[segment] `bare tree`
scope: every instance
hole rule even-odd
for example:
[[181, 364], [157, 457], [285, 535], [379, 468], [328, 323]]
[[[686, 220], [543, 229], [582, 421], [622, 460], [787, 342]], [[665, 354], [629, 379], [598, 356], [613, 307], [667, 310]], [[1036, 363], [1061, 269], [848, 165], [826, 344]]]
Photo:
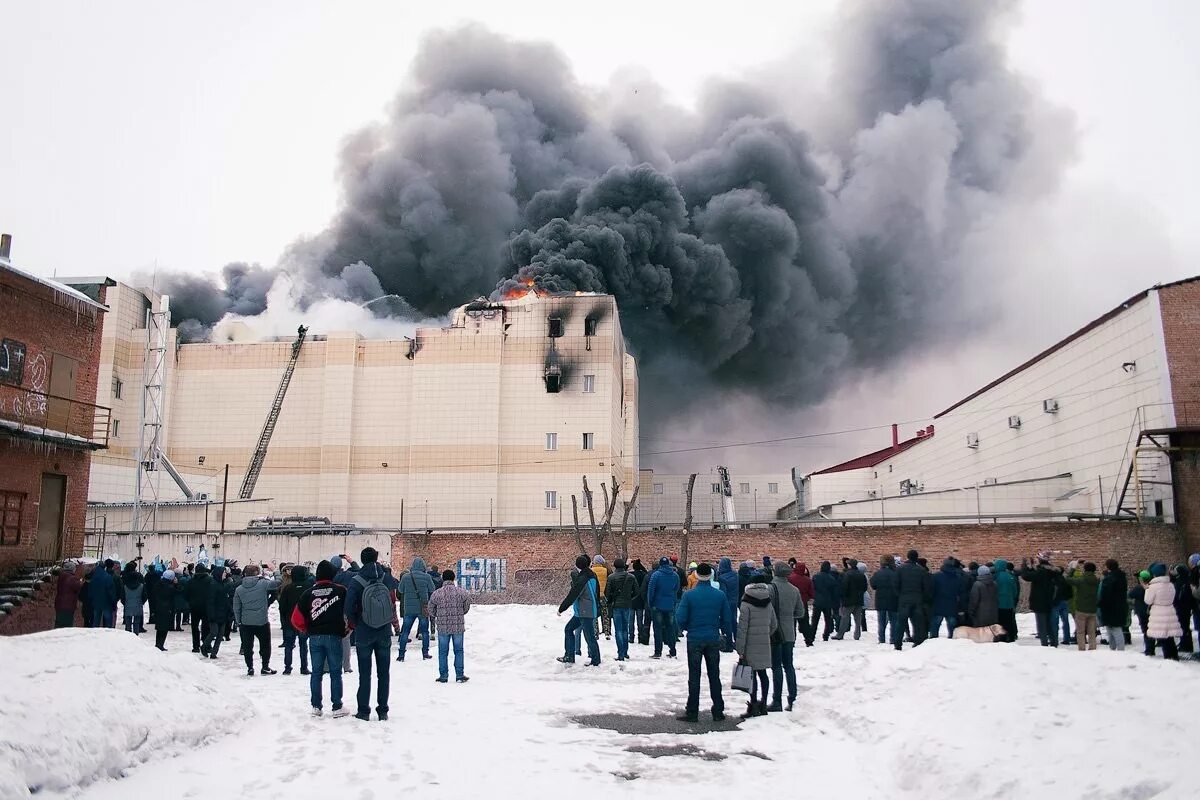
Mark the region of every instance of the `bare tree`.
[[623, 501], [623, 514], [621, 530], [619, 537], [622, 558], [628, 560], [629, 556], [629, 544], [628, 521], [631, 512], [636, 505], [637, 499], [640, 489], [640, 484], [634, 488], [630, 501]]
[[681, 561], [685, 566], [688, 562], [688, 554], [689, 540], [693, 518], [693, 492], [697, 474], [693, 473], [689, 478], [686, 490], [686, 497], [685, 516], [682, 534], [681, 550], [680, 557]]
[[589, 522], [594, 542], [598, 537], [597, 529], [594, 510], [593, 496], [588, 483], [586, 474], [582, 478], [584, 498], [589, 517]]
[[604, 515], [596, 534], [596, 554], [602, 553], [604, 543], [611, 532], [612, 526], [612, 518], [615, 512], [616, 504], [619, 497], [620, 485], [615, 476], [611, 476], [612, 486], [611, 495], [607, 486], [602, 482], [601, 486], [604, 503]]
[[572, 504], [574, 531], [575, 540], [580, 554], [585, 554], [586, 550], [582, 541], [579, 525], [579, 520], [577, 499], [574, 494], [571, 496]]

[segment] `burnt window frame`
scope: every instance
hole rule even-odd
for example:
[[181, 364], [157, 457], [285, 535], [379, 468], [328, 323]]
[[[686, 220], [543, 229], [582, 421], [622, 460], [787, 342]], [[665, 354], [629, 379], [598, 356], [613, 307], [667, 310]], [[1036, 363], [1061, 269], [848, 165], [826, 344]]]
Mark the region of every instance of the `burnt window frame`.
[[564, 321], [562, 317], [552, 316], [547, 318], [548, 327], [547, 334], [549, 338], [562, 338], [564, 334]]

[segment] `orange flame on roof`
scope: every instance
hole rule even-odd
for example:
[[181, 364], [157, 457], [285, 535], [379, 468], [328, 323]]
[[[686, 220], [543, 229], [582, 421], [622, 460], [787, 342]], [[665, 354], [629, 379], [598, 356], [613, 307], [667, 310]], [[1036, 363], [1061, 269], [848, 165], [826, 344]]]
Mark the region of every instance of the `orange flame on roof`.
[[516, 300], [526, 296], [531, 290], [539, 297], [547, 296], [548, 292], [535, 288], [535, 282], [533, 278], [526, 277], [518, 280], [519, 286], [509, 289], [502, 293], [501, 300]]

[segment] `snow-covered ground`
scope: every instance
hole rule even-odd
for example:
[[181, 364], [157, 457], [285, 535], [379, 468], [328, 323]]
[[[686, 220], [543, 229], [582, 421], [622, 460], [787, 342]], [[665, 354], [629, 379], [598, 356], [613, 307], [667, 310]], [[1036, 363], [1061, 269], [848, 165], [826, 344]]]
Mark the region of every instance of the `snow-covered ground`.
[[[861, 641], [832, 642], [796, 652], [801, 693], [795, 711], [749, 720], [737, 730], [699, 734], [625, 735], [575, 724], [569, 717], [595, 712], [672, 716], [682, 710], [687, 681], [684, 659], [651, 661], [649, 648], [633, 645], [631, 662], [616, 663], [614, 642], [600, 641], [605, 663], [598, 669], [557, 665], [563, 621], [545, 606], [479, 606], [467, 617], [467, 684], [435, 684], [436, 661], [393, 663], [390, 722], [308, 717], [308, 678], [298, 675], [247, 678], [234, 640], [214, 663], [191, 654], [189, 633], [172, 633], [166, 655], [153, 649], [152, 635], [134, 638], [119, 631], [61, 631], [0, 640], [0, 797], [64, 797], [88, 798], [276, 796], [350, 799], [403, 796], [408, 789], [503, 797], [598, 796], [607, 790], [646, 792], [655, 799], [693, 796], [705, 788], [732, 796], [780, 792], [791, 795], [936, 798], [1113, 798], [1190, 797], [1194, 788], [1196, 664], [1146, 659], [1136, 645], [1123, 653], [1042, 649], [1026, 635], [1033, 620], [1023, 619], [1020, 646], [984, 645], [941, 639], [900, 653], [876, 644], [873, 632]], [[628, 747], [692, 744], [702, 755], [647, 756]], [[358, 675], [346, 675], [346, 705], [353, 707]], [[729, 712], [742, 711], [744, 695], [726, 692]], [[282, 669], [282, 650], [275, 649], [271, 666]], [[732, 661], [722, 661], [727, 685]]]

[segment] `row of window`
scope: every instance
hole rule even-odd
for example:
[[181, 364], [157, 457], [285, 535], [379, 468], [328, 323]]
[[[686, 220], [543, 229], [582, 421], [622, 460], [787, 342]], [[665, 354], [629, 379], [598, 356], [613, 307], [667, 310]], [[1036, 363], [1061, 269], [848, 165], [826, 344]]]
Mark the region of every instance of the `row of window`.
[[[546, 433], [545, 449], [548, 451], [556, 451], [558, 448], [558, 435], [555, 431]], [[582, 450], [594, 450], [594, 433], [586, 432], [582, 434]]]
[[[559, 317], [548, 317], [548, 335], [552, 338], [559, 338], [564, 336], [565, 330], [564, 320]], [[584, 320], [584, 336], [596, 336], [598, 319], [593, 318], [588, 318]]]

